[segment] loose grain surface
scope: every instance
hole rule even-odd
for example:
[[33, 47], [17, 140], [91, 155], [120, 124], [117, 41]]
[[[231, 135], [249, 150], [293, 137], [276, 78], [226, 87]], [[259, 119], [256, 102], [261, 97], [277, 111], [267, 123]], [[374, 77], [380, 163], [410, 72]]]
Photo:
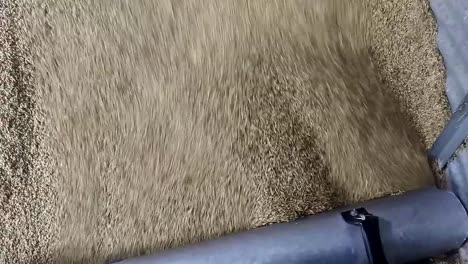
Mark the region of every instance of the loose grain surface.
[[[306, 177], [292, 177], [306, 173], [327, 174], [320, 153], [303, 152], [315, 144], [313, 137], [307, 137], [308, 126], [291, 126], [295, 121], [285, 116], [278, 125], [277, 138], [265, 138], [281, 145], [270, 155], [284, 163], [278, 164], [291, 173], [283, 178], [289, 184], [283, 185], [271, 179], [254, 182], [256, 175], [247, 175], [241, 167], [235, 166], [239, 161], [226, 150], [239, 139], [226, 131], [244, 124], [231, 123], [230, 116], [221, 116], [220, 134], [184, 135], [184, 129], [199, 129], [199, 123], [193, 122], [190, 113], [174, 111], [174, 117], [182, 121], [172, 127], [172, 137], [182, 139], [178, 145], [166, 146], [167, 151], [186, 163], [185, 172], [176, 164], [163, 173], [183, 173], [187, 184], [180, 186], [169, 177], [166, 181], [150, 176], [159, 169], [153, 162], [158, 153], [156, 134], [154, 105], [164, 104], [156, 99], [142, 102], [140, 98], [150, 98], [155, 95], [143, 88], [149, 85], [158, 85], [157, 79], [145, 65], [151, 56], [133, 61], [128, 40], [136, 41], [145, 51], [146, 35], [135, 33], [151, 29], [146, 24], [127, 24], [121, 13], [158, 18], [136, 2], [122, 1], [119, 7], [109, 1], [79, 1], [58, 1], [50, 6], [36, 4], [32, 11], [44, 20], [67, 12], [69, 20], [39, 21], [51, 23], [43, 27], [30, 29], [49, 34], [49, 49], [41, 50], [43, 60], [32, 63], [35, 54], [30, 54], [28, 46], [38, 45], [29, 39], [22, 17], [29, 9], [25, 1], [12, 0], [0, 2], [0, 77], [0, 132], [0, 181], [0, 263], [91, 263], [138, 254], [254, 226], [260, 222], [277, 221], [331, 207], [335, 201], [319, 201], [311, 203], [317, 192], [328, 192], [326, 186], [315, 185]], [[373, 55], [383, 81], [397, 95], [427, 149], [447, 119], [446, 100], [443, 91], [443, 67], [435, 46], [435, 28], [426, 1], [396, 1], [372, 1], [374, 9], [372, 39]], [[201, 184], [190, 187], [194, 172], [207, 177]], [[120, 87], [114, 97], [105, 97], [109, 85]], [[55, 62], [55, 71], [48, 75], [40, 66], [46, 64], [52, 69]], [[62, 52], [68, 49], [77, 52], [71, 57], [64, 56]], [[282, 186], [273, 193], [264, 184]], [[176, 204], [170, 211], [157, 203]], [[193, 199], [200, 191], [206, 193], [201, 200]], [[107, 64], [100, 73], [89, 70]], [[130, 83], [136, 85], [132, 93], [125, 89]], [[173, 193], [186, 193], [173, 201]], [[217, 101], [217, 92], [206, 97]], [[218, 207], [206, 207], [214, 199]], [[127, 111], [109, 111], [127, 106]], [[161, 12], [170, 12], [170, 6], [165, 6]], [[161, 157], [160, 163], [175, 157]], [[52, 96], [46, 99], [42, 94], [51, 92]], [[195, 222], [191, 215], [202, 215]], [[224, 105], [210, 104], [223, 110]], [[292, 144], [303, 148], [286, 148]], [[164, 96], [177, 96], [177, 93], [169, 93]], [[205, 162], [220, 162], [215, 166]], [[190, 151], [178, 152], [181, 147]], [[122, 50], [130, 52], [122, 57]], [[119, 124], [115, 120], [127, 120]], [[215, 171], [203, 171], [215, 167]]]
[[55, 199], [56, 195], [56, 190], [53, 184], [55, 179], [54, 170], [50, 162], [48, 147], [44, 145], [44, 135], [43, 116], [37, 100], [38, 93], [34, 83], [32, 60], [29, 48], [30, 44], [27, 31], [23, 17], [24, 1], [0, 1], [0, 263], [46, 263], [50, 255], [50, 244], [54, 239], [56, 233], [54, 228], [56, 207]]
[[409, 1], [389, 0], [371, 1], [373, 8], [373, 40], [374, 58], [380, 70], [382, 78], [399, 98], [405, 111], [420, 135], [422, 141], [427, 149], [429, 148], [442, 129], [449, 115], [448, 102], [444, 92], [444, 69], [441, 56], [436, 47], [436, 25], [429, 6], [429, 2], [425, 0]]

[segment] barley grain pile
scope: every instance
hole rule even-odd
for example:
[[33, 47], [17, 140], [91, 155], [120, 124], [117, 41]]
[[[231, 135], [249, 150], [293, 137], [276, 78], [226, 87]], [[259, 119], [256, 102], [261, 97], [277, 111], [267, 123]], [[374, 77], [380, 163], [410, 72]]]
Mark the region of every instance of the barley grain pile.
[[[316, 112], [304, 106], [299, 88], [309, 80], [307, 74], [300, 75], [296, 69], [308, 64], [305, 58], [281, 55], [307, 42], [297, 33], [321, 30], [318, 26], [309, 28], [307, 15], [296, 16], [298, 9], [278, 0], [279, 7], [263, 10], [262, 1], [224, 1], [205, 9], [191, 6], [209, 1], [114, 1], [68, 0], [46, 1], [2, 0], [0, 10], [0, 263], [95, 263], [147, 253], [269, 223], [289, 220], [301, 215], [315, 213], [341, 205], [355, 197], [346, 190], [349, 186], [330, 177], [330, 172], [342, 172], [339, 160], [330, 160], [322, 146], [321, 127], [312, 121]], [[435, 25], [426, 0], [380, 1], [355, 1], [348, 14], [361, 14], [360, 5], [371, 4], [368, 13], [370, 24], [357, 26], [366, 29], [355, 37], [359, 47], [369, 47], [369, 55], [362, 67], [373, 74], [370, 83], [381, 83], [380, 89], [396, 98], [404, 116], [410, 125], [396, 129], [397, 133], [408, 130], [411, 145], [429, 148], [448, 118], [446, 98], [443, 91], [444, 69], [435, 45]], [[234, 4], [252, 12], [262, 10], [263, 14], [245, 42], [231, 41], [251, 28], [251, 24], [231, 11]], [[401, 186], [372, 183], [362, 188], [365, 197], [393, 191]], [[341, 67], [334, 67], [325, 83], [347, 83], [341, 75]], [[280, 25], [277, 35], [262, 35], [260, 31], [272, 23]], [[344, 52], [337, 62], [355, 65], [355, 59]], [[345, 17], [336, 22], [348, 31], [346, 18], [356, 22], [361, 18]], [[196, 29], [210, 26], [216, 33], [216, 41], [210, 41], [210, 32]], [[329, 12], [330, 19], [322, 23], [329, 26], [339, 13]], [[365, 159], [349, 170], [365, 170], [359, 164], [372, 164]], [[423, 159], [423, 151], [408, 152], [416, 159]], [[362, 77], [359, 72], [343, 70], [346, 76]], [[420, 184], [409, 181], [401, 184], [403, 189]], [[237, 26], [236, 30], [225, 29], [228, 20]], [[364, 149], [356, 155], [364, 158], [372, 155]], [[290, 35], [286, 34], [289, 23], [297, 23]], [[326, 66], [326, 56], [312, 54]], [[194, 30], [185, 30], [179, 25], [194, 25]], [[206, 54], [221, 59], [214, 62], [205, 58]], [[328, 1], [321, 4], [326, 11]], [[191, 43], [178, 46], [170, 43]], [[334, 36], [324, 33], [326, 39]]]

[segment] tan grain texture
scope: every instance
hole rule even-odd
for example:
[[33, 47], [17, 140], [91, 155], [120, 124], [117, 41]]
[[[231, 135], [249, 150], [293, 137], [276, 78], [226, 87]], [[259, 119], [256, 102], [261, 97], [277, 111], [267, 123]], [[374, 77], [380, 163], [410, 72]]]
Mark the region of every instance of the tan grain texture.
[[[2, 173], [1, 210], [11, 213], [20, 210], [23, 215], [0, 219], [14, 228], [4, 232], [8, 245], [2, 255], [6, 263], [92, 263], [150, 252], [272, 222], [289, 220], [300, 215], [315, 213], [346, 203], [398, 190], [405, 190], [432, 183], [423, 148], [429, 146], [447, 118], [445, 97], [443, 93], [443, 69], [434, 43], [434, 26], [425, 1], [375, 1], [367, 8], [364, 1], [280, 1], [73, 1], [61, 0], [33, 3], [31, 52], [12, 50], [10, 40], [2, 42], [2, 59], [17, 56], [28, 58], [22, 62], [30, 73], [32, 56], [36, 72], [30, 79], [8, 68], [2, 68], [1, 76], [10, 80], [0, 91], [8, 104], [2, 104], [1, 125], [7, 120], [24, 127], [38, 127], [20, 141], [19, 132], [29, 130], [2, 125], [1, 147], [27, 145], [21, 150], [39, 155], [26, 159], [36, 170]], [[24, 107], [26, 117], [37, 121], [37, 126], [15, 114], [15, 103], [20, 99], [31, 99], [35, 104]], [[25, 11], [20, 5], [0, 5], [4, 21], [11, 21], [17, 12]], [[2, 156], [1, 169], [9, 170], [15, 163], [6, 158], [25, 159], [19, 151]], [[9, 34], [28, 40], [24, 31], [6, 30], [2, 19], [2, 39], [9, 39]], [[399, 99], [416, 132], [407, 123], [392, 95]], [[20, 90], [23, 81], [31, 92], [14, 97], [10, 93]], [[14, 183], [25, 174], [36, 181]], [[25, 207], [17, 206], [15, 199], [24, 201]], [[13, 190], [12, 198], [4, 198], [8, 190]], [[45, 129], [48, 137], [44, 138], [40, 129]], [[414, 24], [419, 30], [406, 30]], [[38, 148], [29, 148], [37, 142]]]
[[50, 255], [50, 244], [55, 238], [55, 202], [56, 191], [53, 185], [54, 177], [54, 169], [51, 165], [48, 148], [43, 141], [45, 134], [43, 123], [43, 116], [39, 107], [37, 89], [34, 84], [32, 60], [29, 48], [31, 44], [23, 17], [25, 9], [25, 1], [0, 1], [0, 263], [46, 263]]
[[394, 0], [371, 1], [373, 12], [372, 44], [374, 52], [373, 56], [378, 66], [383, 80], [397, 96], [409, 118], [419, 134], [424, 145], [428, 149], [442, 129], [449, 116], [449, 107], [444, 91], [445, 74], [441, 56], [436, 47], [436, 25], [427, 0], [406, 1]]

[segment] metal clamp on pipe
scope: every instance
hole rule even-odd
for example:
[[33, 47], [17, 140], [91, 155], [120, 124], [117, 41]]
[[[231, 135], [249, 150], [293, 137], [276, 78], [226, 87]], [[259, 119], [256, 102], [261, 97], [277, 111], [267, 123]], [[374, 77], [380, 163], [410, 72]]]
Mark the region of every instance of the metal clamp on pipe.
[[380, 235], [379, 222], [379, 218], [367, 212], [366, 208], [357, 208], [359, 209], [354, 209], [341, 213], [345, 221], [350, 224], [361, 226], [364, 240], [367, 241], [367, 246], [368, 258], [372, 260], [371, 264], [388, 264], [388, 261], [386, 260]]
[[369, 201], [353, 207], [340, 209], [303, 218], [287, 223], [281, 223], [254, 229], [183, 247], [161, 252], [158, 254], [125, 260], [117, 263], [124, 264], [181, 264], [217, 264], [221, 263], [232, 264], [307, 264], [311, 263], [318, 264], [332, 263], [337, 264], [390, 264], [407, 263], [440, 255], [460, 248], [468, 237], [468, 215], [460, 200], [451, 192], [430, 188]]

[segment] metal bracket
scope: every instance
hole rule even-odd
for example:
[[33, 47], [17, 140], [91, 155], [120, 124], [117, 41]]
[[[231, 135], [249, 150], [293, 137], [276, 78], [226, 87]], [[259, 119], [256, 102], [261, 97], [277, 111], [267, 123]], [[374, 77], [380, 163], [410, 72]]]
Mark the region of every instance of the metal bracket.
[[354, 225], [361, 226], [363, 232], [363, 236], [367, 243], [369, 259], [371, 260], [371, 264], [389, 264], [385, 256], [380, 234], [379, 223], [379, 218], [371, 214], [364, 208], [351, 209], [352, 210], [341, 213], [345, 221], [350, 224]]

